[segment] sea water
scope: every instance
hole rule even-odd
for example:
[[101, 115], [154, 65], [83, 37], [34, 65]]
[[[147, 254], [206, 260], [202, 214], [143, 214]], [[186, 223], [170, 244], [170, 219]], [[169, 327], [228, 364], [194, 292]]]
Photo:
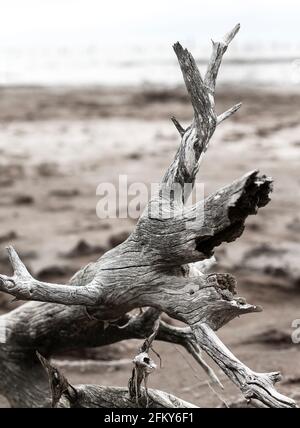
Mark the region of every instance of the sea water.
[[[112, 85], [121, 86], [147, 84], [154, 84], [168, 86], [174, 86], [182, 83], [182, 76], [172, 46], [167, 43], [124, 44], [120, 43], [111, 44], [102, 42], [101, 44], [84, 44], [66, 45], [57, 43], [44, 45], [40, 43], [28, 45], [10, 45], [0, 44], [0, 85]], [[219, 83], [255, 86], [261, 85], [268, 86], [300, 86], [300, 47], [285, 45], [277, 46], [233, 45], [225, 55], [219, 79]], [[185, 43], [195, 57], [203, 74], [209, 55], [209, 45], [201, 46], [194, 43]]]

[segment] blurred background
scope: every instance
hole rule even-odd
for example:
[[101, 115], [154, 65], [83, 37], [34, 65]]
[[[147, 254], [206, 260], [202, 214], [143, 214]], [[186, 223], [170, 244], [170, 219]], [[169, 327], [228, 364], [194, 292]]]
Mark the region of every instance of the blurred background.
[[262, 2], [255, 0], [248, 4], [242, 4], [236, 0], [219, 1], [213, 0], [206, 5], [199, 0], [189, 0], [187, 4], [176, 0], [172, 2], [155, 0], [148, 5], [137, 0], [122, 2], [113, 0], [106, 4], [95, 0], [61, 0], [47, 1], [29, 0], [23, 1], [13, 0], [9, 2], [1, 2], [2, 22], [0, 33], [1, 58], [0, 83], [8, 85], [76, 85], [80, 84], [121, 85], [158, 84], [170, 86], [181, 83], [181, 77], [170, 45], [179, 40], [193, 50], [200, 63], [205, 63], [210, 50], [210, 39], [221, 35], [237, 22], [242, 22], [243, 30], [236, 41], [220, 77], [220, 82], [245, 84], [290, 85], [296, 77], [291, 69], [291, 62], [298, 59], [299, 45], [299, 36], [297, 29], [300, 7], [296, 0]]
[[[199, 181], [204, 183], [206, 195], [251, 170], [256, 169], [274, 178], [274, 190], [270, 204], [248, 219], [243, 236], [233, 243], [220, 246], [216, 252], [218, 264], [214, 269], [235, 273], [241, 294], [252, 303], [263, 305], [265, 312], [236, 319], [220, 331], [221, 338], [243, 361], [256, 371], [281, 370], [286, 378], [280, 389], [291, 396], [300, 393], [299, 345], [292, 342], [292, 321], [300, 317], [300, 283], [299, 252], [300, 218], [299, 210], [300, 96], [300, 38], [299, 25], [300, 5], [297, 0], [273, 0], [242, 2], [238, 0], [185, 1], [171, 0], [146, 2], [134, 0], [104, 2], [93, 0], [0, 0], [1, 19], [0, 32], [0, 267], [2, 274], [10, 271], [5, 251], [5, 245], [13, 244], [34, 275], [43, 280], [66, 283], [73, 273], [125, 239], [135, 225], [135, 219], [126, 218], [128, 199], [122, 192], [118, 199], [118, 212], [123, 218], [99, 219], [96, 214], [97, 186], [104, 182], [118, 184], [119, 174], [127, 175], [128, 183], [143, 182], [148, 186], [159, 181], [179, 145], [179, 136], [169, 118], [174, 115], [184, 124], [190, 124], [192, 112], [172, 46], [178, 40], [192, 52], [203, 74], [211, 49], [211, 39], [217, 40], [240, 21], [241, 29], [227, 51], [220, 71], [217, 89], [217, 109], [220, 113], [239, 101], [243, 102], [242, 109], [217, 129], [199, 174]], [[156, 344], [163, 361], [163, 368], [151, 377], [150, 386], [166, 390], [202, 406], [214, 406], [237, 401], [241, 394], [221, 375], [226, 391], [216, 393], [209, 388], [204, 376], [187, 354], [172, 345]], [[127, 385], [132, 359], [138, 344], [135, 340], [105, 349], [74, 351], [57, 356], [72, 382]], [[16, 307], [9, 296], [0, 293], [0, 314]], [[82, 365], [83, 357], [90, 362]]]

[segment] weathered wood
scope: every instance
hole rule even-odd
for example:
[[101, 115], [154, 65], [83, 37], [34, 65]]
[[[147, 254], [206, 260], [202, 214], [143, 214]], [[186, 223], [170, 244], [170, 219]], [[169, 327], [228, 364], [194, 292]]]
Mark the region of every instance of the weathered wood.
[[41, 301], [59, 303], [67, 305], [72, 305], [76, 304], [81, 305], [97, 305], [101, 297], [101, 284], [94, 281], [84, 286], [59, 285], [57, 284], [45, 283], [34, 279], [23, 264], [14, 248], [10, 246], [7, 249], [10, 262], [14, 273], [12, 277], [9, 277], [5, 275], [0, 275], [0, 291], [4, 291], [13, 295], [16, 299], [23, 300]]
[[248, 401], [252, 400], [258, 400], [268, 407], [275, 408], [286, 408], [295, 407], [295, 401], [281, 394], [274, 389], [274, 384], [282, 379], [279, 372], [261, 373], [254, 372], [246, 366], [233, 355], [219, 339], [213, 331], [205, 324], [194, 325], [193, 330], [199, 344], [222, 369], [227, 375], [241, 390], [244, 396]]
[[[67, 379], [57, 367], [50, 363], [47, 359], [37, 352], [37, 356], [47, 374], [51, 393], [51, 408], [60, 407], [77, 408], [108, 407], [112, 408], [127, 407], [177, 408], [196, 407], [196, 406], [163, 391], [148, 389], [146, 381], [147, 377], [152, 370], [156, 368], [155, 364], [150, 358], [148, 354], [152, 344], [159, 331], [159, 318], [157, 318], [154, 324], [153, 330], [150, 336], [144, 342], [139, 353], [133, 360], [134, 368], [132, 376], [129, 381], [128, 389], [124, 388], [107, 387], [92, 385], [85, 385], [75, 386], [71, 385]], [[145, 388], [142, 388], [141, 384], [144, 379], [145, 384]], [[155, 313], [150, 310], [153, 316]]]
[[[71, 401], [69, 397], [63, 396], [57, 405], [58, 408], [125, 408], [137, 408], [136, 402], [129, 397], [128, 390], [127, 388], [115, 387], [107, 387], [96, 385], [77, 385], [73, 387], [79, 397], [77, 401]], [[154, 389], [148, 389], [147, 397], [143, 388], [142, 389], [142, 394], [139, 400], [140, 407], [159, 408], [196, 408], [197, 406], [166, 392]]]
[[[273, 180], [255, 171], [251, 172], [191, 207], [187, 208], [184, 204], [192, 190], [200, 162], [217, 125], [237, 111], [239, 104], [220, 115], [216, 115], [214, 96], [217, 76], [223, 55], [240, 26], [236, 26], [222, 41], [213, 44], [213, 51], [204, 80], [192, 55], [177, 42], [174, 47], [194, 111], [193, 121], [185, 130], [173, 120], [183, 138], [174, 160], [165, 174], [158, 193], [149, 203], [131, 235], [127, 240], [75, 274], [67, 285], [44, 283], [33, 278], [12, 248], [8, 249], [14, 276], [0, 275], [0, 290], [23, 300], [39, 301], [44, 303], [30, 302], [2, 317], [6, 327], [6, 341], [0, 344], [0, 370], [5, 375], [0, 377], [0, 390], [14, 406], [44, 406], [50, 403], [49, 389], [35, 350], [48, 358], [58, 350], [86, 346], [97, 346], [134, 337], [148, 338], [161, 312], [187, 324], [187, 329], [176, 329], [160, 321], [156, 339], [182, 344], [187, 349], [215, 382], [219, 381], [200, 355], [199, 348], [204, 349], [239, 388], [248, 399], [253, 397], [270, 407], [293, 407], [296, 403], [275, 391], [273, 384], [279, 379], [279, 374], [257, 374], [238, 361], [213, 333], [236, 316], [262, 310], [259, 306], [249, 304], [236, 295], [236, 281], [231, 274], [207, 274], [200, 262], [212, 258], [214, 248], [225, 242], [231, 242], [242, 234], [246, 218], [268, 203]], [[90, 407], [115, 400], [118, 405], [130, 405], [124, 398], [125, 390], [105, 389], [93, 386], [77, 388], [82, 394], [87, 394], [83, 406]], [[150, 307], [141, 317], [134, 318], [128, 314], [132, 309]], [[69, 392], [67, 404], [74, 399]], [[168, 394], [166, 400], [173, 401]]]
[[[3, 316], [7, 329], [6, 343], [0, 343], [0, 392], [7, 397], [13, 407], [49, 407], [51, 403], [51, 396], [48, 384], [48, 379], [36, 355], [36, 350], [47, 357], [60, 352], [83, 347], [91, 347], [107, 345], [130, 339], [143, 339], [151, 334], [154, 324], [159, 316], [160, 312], [150, 307], [140, 316], [127, 315], [115, 321], [107, 323], [97, 319], [95, 313], [92, 318], [83, 306], [68, 306], [43, 303], [30, 302]], [[180, 328], [172, 326], [160, 320], [156, 339], [183, 346], [191, 354], [210, 377], [216, 376], [208, 370], [199, 352], [190, 352], [190, 348], [194, 343], [194, 336], [190, 328]], [[18, 385], [17, 391], [15, 385]]]
[[213, 48], [210, 60], [208, 65], [207, 70], [204, 81], [209, 88], [212, 93], [216, 92], [215, 91], [216, 81], [219, 70], [222, 60], [224, 54], [227, 50], [228, 46], [235, 36], [240, 29], [240, 24], [238, 24], [222, 38], [223, 40], [216, 42], [212, 41]]

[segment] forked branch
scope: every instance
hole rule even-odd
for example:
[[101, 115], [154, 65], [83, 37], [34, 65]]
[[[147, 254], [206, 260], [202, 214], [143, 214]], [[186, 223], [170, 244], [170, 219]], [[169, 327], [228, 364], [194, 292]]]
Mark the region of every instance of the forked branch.
[[[170, 407], [193, 406], [168, 394], [142, 388], [141, 383], [154, 366], [148, 354], [153, 338], [181, 344], [187, 349], [215, 382], [220, 382], [200, 354], [201, 347], [241, 390], [247, 399], [256, 399], [270, 407], [295, 407], [294, 401], [278, 393], [274, 388], [274, 383], [279, 380], [279, 373], [255, 373], [238, 360], [222, 343], [213, 332], [237, 316], [262, 310], [259, 306], [249, 304], [236, 295], [236, 282], [232, 275], [224, 273], [212, 274], [204, 273], [198, 265], [192, 263], [211, 258], [215, 247], [224, 242], [231, 242], [242, 234], [246, 218], [268, 203], [273, 181], [254, 170], [188, 209], [184, 205], [194, 185], [199, 165], [217, 125], [237, 111], [240, 103], [218, 116], [215, 110], [215, 88], [222, 57], [239, 29], [239, 24], [219, 42], [213, 43], [213, 50], [204, 80], [192, 55], [177, 42], [174, 47], [194, 111], [194, 119], [185, 130], [175, 118], [174, 123], [182, 138], [174, 160], [164, 175], [158, 194], [148, 205], [131, 236], [123, 243], [79, 271], [70, 281], [69, 285], [43, 283], [34, 279], [11, 247], [8, 251], [14, 273], [12, 277], [0, 275], [0, 290], [9, 293], [19, 299], [56, 303], [28, 303], [2, 318], [7, 327], [5, 345], [0, 345], [0, 367], [5, 376], [0, 377], [0, 389], [10, 400], [13, 405], [42, 405], [41, 391], [46, 391], [44, 379], [32, 361], [36, 360], [35, 350], [48, 357], [57, 350], [111, 343], [133, 337], [148, 337], [135, 361], [135, 369], [128, 393], [127, 389], [92, 386], [73, 386], [40, 355], [41, 360], [49, 376], [54, 405], [65, 407], [124, 406], [145, 405]], [[162, 312], [187, 324], [186, 329], [177, 329], [157, 320]], [[10, 375], [14, 377], [25, 396], [14, 392], [8, 381]], [[134, 317], [128, 314], [132, 309], [150, 307], [141, 317]], [[11, 362], [12, 355], [19, 356]], [[176, 186], [181, 189], [176, 195]]]
[[0, 275], [0, 291], [8, 293], [15, 297], [18, 300], [23, 300], [40, 301], [52, 303], [59, 303], [67, 305], [82, 305], [93, 306], [101, 304], [101, 284], [94, 279], [90, 284], [83, 286], [76, 286], [55, 284], [42, 282], [37, 280], [32, 277], [12, 246], [7, 248], [9, 259], [13, 269], [13, 276], [9, 277], [5, 275]]
[[[194, 112], [194, 118], [191, 124], [185, 131], [176, 118], [172, 119], [182, 138], [181, 144], [179, 148], [174, 161], [167, 171], [163, 179], [163, 185], [170, 187], [175, 183], [180, 183], [182, 187], [187, 183], [193, 184], [199, 167], [199, 163], [204, 153], [207, 149], [209, 141], [213, 134], [217, 125], [232, 115], [241, 107], [241, 103], [234, 106], [219, 116], [218, 117], [215, 108], [215, 101], [214, 96], [217, 77], [223, 56], [226, 51], [228, 46], [239, 30], [240, 25], [238, 24], [228, 33], [224, 37], [222, 41], [218, 42], [213, 42], [213, 51], [207, 69], [204, 80], [191, 53], [177, 42], [174, 47], [183, 76], [188, 93], [189, 93]], [[184, 196], [187, 200], [191, 190], [185, 192]]]

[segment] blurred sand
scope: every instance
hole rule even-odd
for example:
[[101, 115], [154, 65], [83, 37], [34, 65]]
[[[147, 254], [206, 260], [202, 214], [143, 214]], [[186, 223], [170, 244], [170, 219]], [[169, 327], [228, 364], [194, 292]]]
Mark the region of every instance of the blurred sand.
[[[0, 88], [0, 267], [2, 274], [10, 271], [4, 249], [7, 244], [12, 243], [36, 276], [51, 281], [66, 282], [75, 271], [113, 245], [134, 227], [135, 219], [111, 219], [99, 220], [96, 215], [97, 185], [102, 182], [117, 183], [119, 174], [128, 174], [128, 182], [157, 182], [172, 159], [179, 143], [179, 137], [169, 118], [173, 114], [184, 124], [189, 122], [192, 112], [183, 88], [171, 90], [157, 87], [129, 88], [20, 88]], [[274, 190], [271, 203], [257, 215], [248, 219], [246, 230], [241, 238], [233, 243], [221, 246], [216, 252], [219, 263], [218, 270], [235, 272], [239, 283], [239, 292], [251, 302], [264, 305], [263, 314], [249, 315], [230, 323], [219, 332], [222, 339], [244, 362], [257, 371], [280, 369], [285, 376], [298, 376], [298, 381], [283, 384], [281, 390], [287, 393], [300, 393], [300, 378], [299, 345], [293, 345], [290, 338], [292, 320], [300, 317], [300, 270], [299, 266], [300, 242], [299, 160], [300, 146], [300, 94], [266, 92], [262, 89], [253, 89], [222, 87], [218, 93], [217, 108], [220, 113], [239, 101], [243, 101], [243, 107], [237, 114], [217, 129], [199, 173], [198, 181], [204, 182], [206, 194], [230, 182], [250, 170], [257, 169], [274, 178]], [[163, 358], [163, 368], [151, 377], [150, 385], [176, 394], [201, 406], [214, 406], [221, 403], [204, 382], [205, 377], [188, 355], [170, 345], [157, 343], [156, 348]], [[71, 380], [80, 383], [97, 382], [103, 384], [126, 385], [131, 368], [122, 366], [117, 370], [111, 369], [92, 371], [67, 370]], [[229, 382], [223, 381], [226, 388], [222, 395], [228, 401], [234, 400], [241, 395]], [[138, 343], [133, 341], [122, 349], [120, 358], [132, 358]], [[0, 311], [13, 309], [9, 296], [0, 296]], [[127, 200], [121, 197], [119, 212], [126, 212]]]

